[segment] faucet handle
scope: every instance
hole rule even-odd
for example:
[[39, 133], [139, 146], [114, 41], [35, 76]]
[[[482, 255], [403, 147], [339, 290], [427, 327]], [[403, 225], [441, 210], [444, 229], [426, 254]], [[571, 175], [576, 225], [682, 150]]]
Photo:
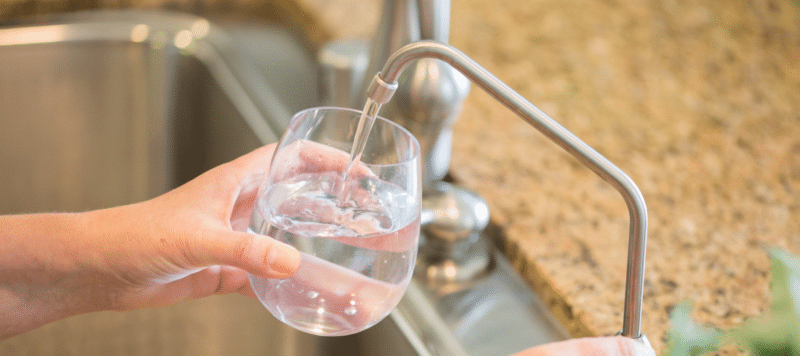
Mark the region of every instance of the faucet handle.
[[421, 224], [423, 232], [430, 237], [434, 237], [451, 242], [457, 242], [469, 238], [473, 232], [479, 232], [485, 229], [489, 222], [489, 209], [485, 201], [477, 194], [467, 189], [444, 182], [437, 182], [426, 190], [425, 189], [421, 212]]
[[415, 274], [425, 280], [428, 285], [439, 287], [449, 290], [457, 290], [468, 286], [490, 271], [493, 265], [493, 258], [487, 239], [480, 238], [481, 233], [489, 223], [489, 210], [485, 201], [475, 193], [463, 188], [444, 182], [436, 182], [423, 193], [421, 217], [421, 240]]

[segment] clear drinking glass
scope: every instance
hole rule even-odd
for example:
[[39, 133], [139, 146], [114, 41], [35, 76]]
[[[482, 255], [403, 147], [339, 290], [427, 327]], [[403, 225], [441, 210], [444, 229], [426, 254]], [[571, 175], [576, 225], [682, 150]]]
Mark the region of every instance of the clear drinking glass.
[[313, 334], [328, 336], [346, 335], [362, 331], [383, 319], [399, 301], [410, 281], [416, 256], [419, 231], [421, 190], [420, 183], [419, 143], [408, 131], [391, 121], [376, 117], [358, 165], [345, 185], [345, 173], [361, 112], [342, 108], [315, 108], [302, 111], [294, 116], [275, 153], [268, 177], [260, 186], [248, 231], [268, 236], [293, 246], [301, 252], [302, 260], [298, 273], [287, 279], [266, 279], [250, 275], [250, 282], [259, 299], [274, 316], [292, 327]]

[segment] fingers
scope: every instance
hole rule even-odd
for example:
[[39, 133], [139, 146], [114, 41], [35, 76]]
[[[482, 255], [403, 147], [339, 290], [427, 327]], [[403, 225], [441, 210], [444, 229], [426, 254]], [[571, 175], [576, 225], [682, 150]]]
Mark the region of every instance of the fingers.
[[[204, 177], [196, 179], [200, 185], [205, 184], [212, 189], [205, 199], [216, 199], [221, 205], [218, 210], [213, 212], [215, 216], [221, 217], [223, 221], [228, 218], [231, 227], [236, 231], [244, 232], [248, 224], [253, 205], [256, 199], [259, 187], [266, 178], [274, 152], [277, 144], [271, 144], [259, 148], [234, 160], [220, 166], [206, 173]], [[200, 191], [208, 191], [207, 188]], [[193, 197], [199, 197], [196, 193]]]
[[405, 252], [417, 247], [419, 232], [419, 219], [410, 224], [394, 232], [383, 234], [376, 234], [367, 236], [349, 237], [344, 236], [340, 237], [330, 237], [329, 239], [334, 240], [352, 246], [381, 251]]
[[[311, 141], [303, 140], [299, 140], [282, 148], [272, 164], [274, 165], [272, 176], [273, 182], [277, 182], [295, 175], [304, 173], [339, 172], [344, 172], [349, 162], [350, 158], [349, 153], [333, 147]], [[374, 175], [366, 165], [360, 163], [356, 169], [357, 174], [366, 175]]]
[[188, 228], [192, 230], [181, 252], [188, 257], [190, 266], [203, 268], [212, 265], [224, 265], [233, 266], [259, 276], [270, 278], [286, 278], [295, 272], [300, 262], [300, 256], [296, 249], [270, 238], [243, 232], [246, 228], [252, 206], [256, 196], [258, 185], [267, 173], [276, 145], [272, 144], [257, 149], [232, 161], [219, 166], [179, 188], [181, 194], [173, 194], [159, 198], [168, 209], [190, 209], [194, 211], [200, 210], [200, 215], [211, 217], [213, 221], [190, 219], [181, 222], [174, 221], [176, 231]]
[[[275, 183], [303, 173], [316, 173], [331, 172], [344, 173], [349, 163], [350, 157], [349, 153], [333, 147], [307, 140], [298, 140], [280, 149], [272, 163], [271, 183]], [[380, 234], [376, 233], [369, 237], [358, 236], [353, 238], [343, 237], [330, 238], [349, 245], [378, 250], [401, 252], [407, 251], [416, 245], [420, 225], [416, 222], [398, 231]], [[333, 205], [327, 206], [315, 204], [313, 221], [330, 222], [334, 221], [340, 209]], [[284, 204], [280, 209], [290, 215], [296, 215], [309, 208], [310, 201], [302, 199], [297, 201]], [[378, 231], [366, 220], [353, 222], [349, 227], [358, 232], [367, 231]], [[376, 176], [366, 165], [359, 163], [356, 168], [356, 174], [362, 176]], [[365, 196], [371, 193], [354, 188], [350, 196]], [[358, 226], [359, 222], [371, 226]]]
[[270, 166], [270, 161], [273, 157], [276, 144], [271, 144], [259, 148], [234, 160], [220, 166], [209, 172], [217, 177], [218, 181], [227, 181], [231, 185], [220, 184], [224, 190], [228, 190], [237, 193], [239, 200], [247, 201], [251, 206], [260, 185], [269, 172]]
[[172, 305], [181, 301], [197, 299], [220, 294], [237, 293], [256, 298], [250, 287], [249, 280], [245, 271], [234, 267], [213, 265], [182, 278], [163, 285], [155, 285], [144, 289], [134, 296], [129, 296], [124, 305], [135, 305], [139, 307], [160, 307]]
[[247, 283], [239, 288], [236, 292], [237, 293], [253, 299], [258, 300], [257, 296], [253, 290], [248, 278]]
[[205, 238], [200, 238], [192, 248], [192, 260], [201, 265], [226, 265], [236, 267], [263, 278], [286, 278], [294, 274], [299, 267], [301, 259], [300, 254], [295, 248], [266, 236], [241, 232], [227, 231], [222, 231], [211, 234]]
[[609, 337], [581, 338], [546, 344], [529, 349], [515, 355], [516, 356], [560, 356], [564, 355], [585, 356], [655, 356], [654, 350], [650, 347], [641, 342], [627, 337], [616, 336]]

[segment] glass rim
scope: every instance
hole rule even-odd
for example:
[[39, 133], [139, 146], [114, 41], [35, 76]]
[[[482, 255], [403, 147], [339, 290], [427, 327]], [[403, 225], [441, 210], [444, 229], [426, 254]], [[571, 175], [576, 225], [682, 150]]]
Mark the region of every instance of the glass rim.
[[[398, 129], [412, 139], [414, 151], [410, 158], [402, 162], [391, 164], [372, 164], [362, 163], [371, 166], [389, 166], [420, 159], [421, 153], [421, 147], [417, 138], [408, 130], [404, 127], [391, 120], [378, 115], [376, 115], [374, 119], [387, 123], [394, 128]], [[321, 106], [319, 107], [312, 107], [301, 110], [295, 113], [290, 120], [290, 125], [291, 127], [291, 122], [301, 115], [311, 111], [329, 110], [332, 111], [344, 111], [356, 114], [360, 116], [364, 111], [351, 108], [330, 106]]]

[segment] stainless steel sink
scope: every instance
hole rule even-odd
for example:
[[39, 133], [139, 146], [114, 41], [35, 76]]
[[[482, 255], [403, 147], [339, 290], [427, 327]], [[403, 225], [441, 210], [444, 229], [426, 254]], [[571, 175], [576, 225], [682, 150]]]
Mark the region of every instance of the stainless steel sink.
[[[279, 138], [292, 112], [318, 105], [318, 71], [313, 54], [293, 32], [268, 24], [239, 24], [216, 25], [205, 19], [176, 13], [116, 11], [94, 11], [29, 20], [0, 26], [0, 214], [54, 211], [82, 211], [141, 201], [162, 193], [215, 166]], [[347, 337], [322, 338], [295, 331], [274, 319], [257, 301], [234, 295], [208, 298], [164, 308], [119, 313], [102, 312], [68, 318], [0, 343], [0, 354], [139, 355], [483, 355], [509, 354], [537, 344], [569, 337], [501, 256], [495, 253], [492, 273], [468, 288], [443, 295], [414, 281], [398, 307], [387, 319], [367, 331]]]

